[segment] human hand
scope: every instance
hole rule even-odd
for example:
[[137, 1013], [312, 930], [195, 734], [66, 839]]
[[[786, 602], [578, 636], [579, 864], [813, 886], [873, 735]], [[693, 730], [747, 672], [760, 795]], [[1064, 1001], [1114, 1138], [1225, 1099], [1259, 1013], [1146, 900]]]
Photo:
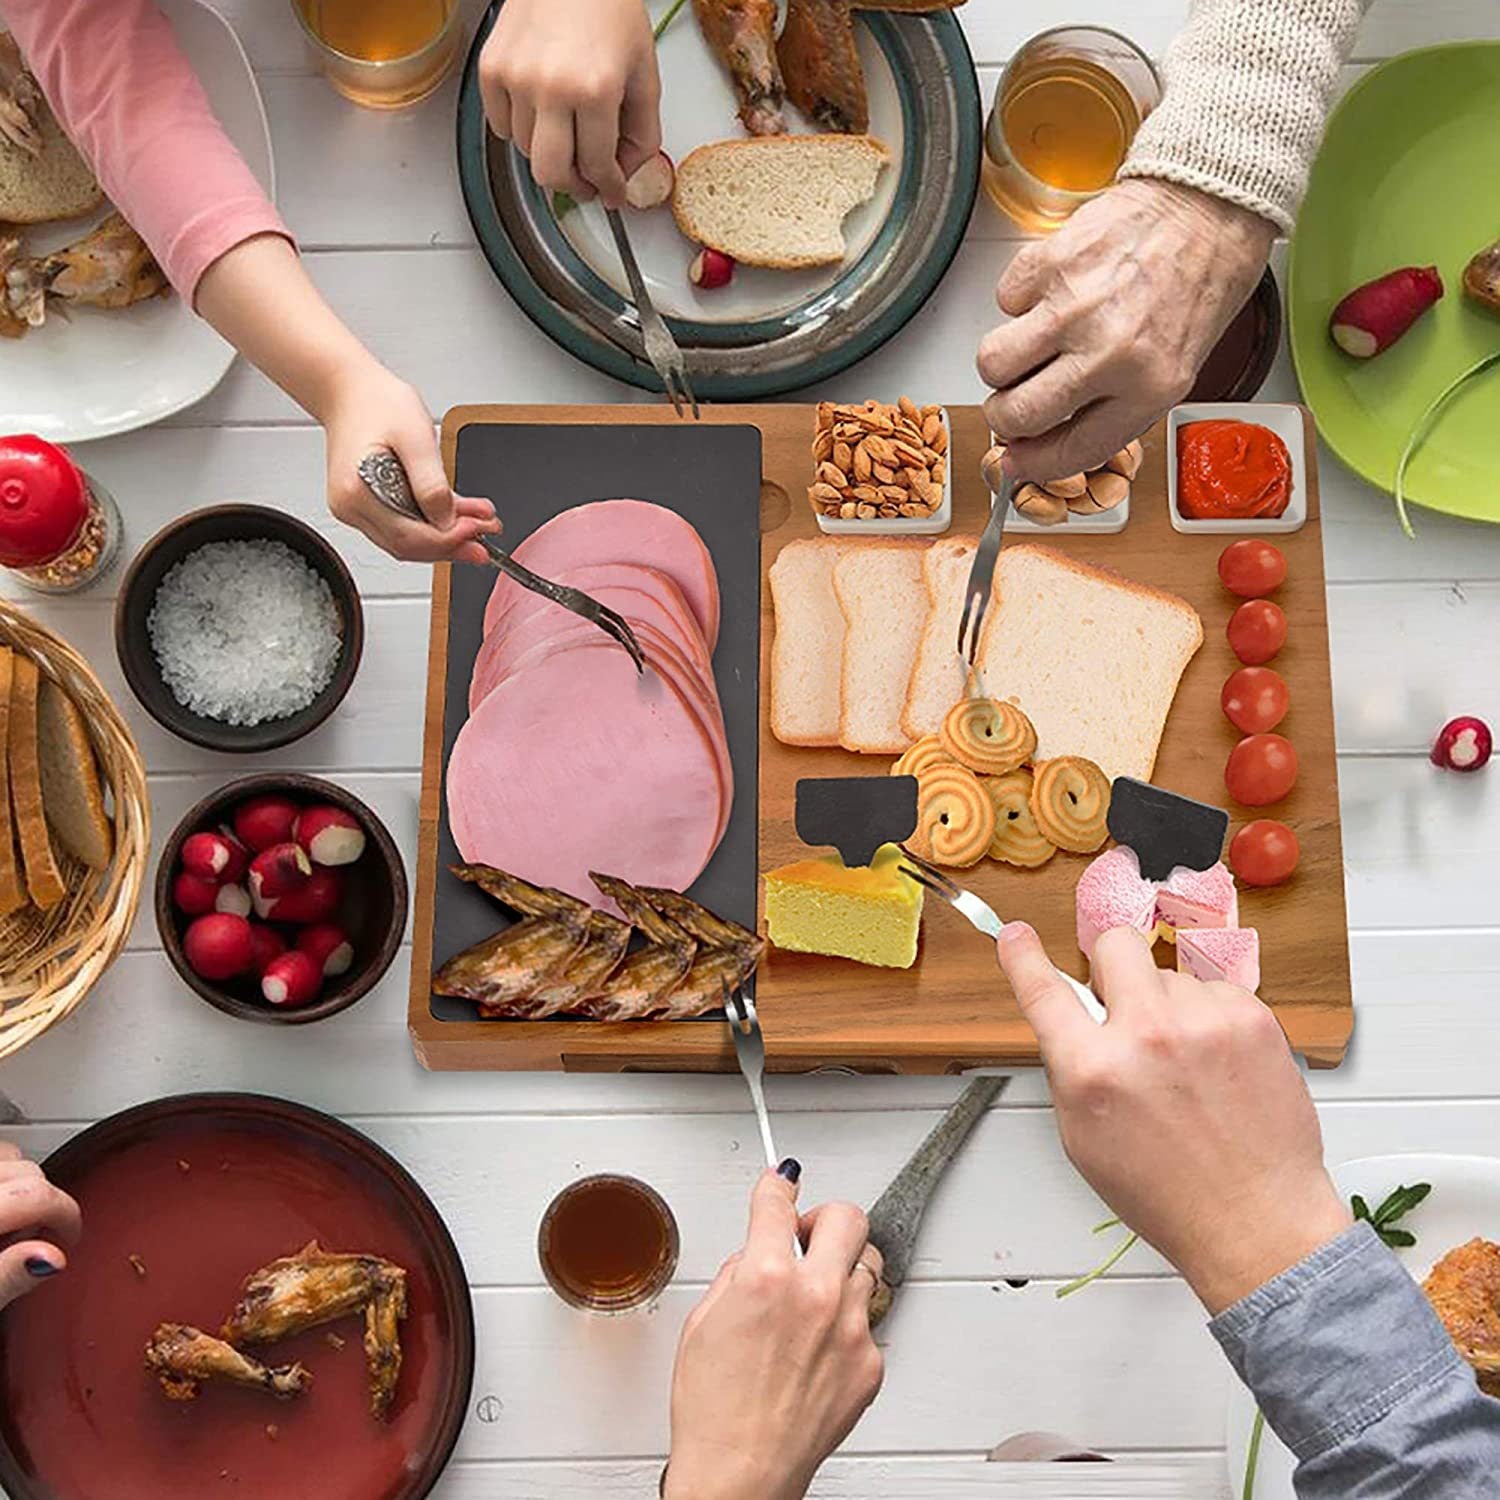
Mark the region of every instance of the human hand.
[[[800, 1500], [822, 1460], [839, 1445], [877, 1394], [883, 1378], [883, 1359], [869, 1332], [869, 1303], [883, 1266], [878, 1250], [868, 1244], [866, 1215], [850, 1204], [828, 1203], [798, 1219], [794, 1181], [766, 1171], [753, 1189], [745, 1249], [730, 1257], [684, 1326], [673, 1375], [671, 1410], [672, 1446], [664, 1493], [668, 1500]], [[806, 1255], [794, 1259], [793, 1241], [801, 1229]]]
[[599, 196], [610, 209], [624, 206], [626, 178], [661, 149], [660, 86], [654, 38], [643, 0], [506, 0], [482, 51], [479, 70], [481, 94], [491, 130], [527, 155], [537, 184], [584, 201]]
[[1012, 320], [995, 328], [980, 342], [978, 373], [994, 390], [984, 407], [992, 430], [1008, 445], [1007, 462], [1016, 476], [1041, 482], [1096, 467], [1139, 435], [1190, 390], [1199, 369], [1263, 273], [1275, 232], [1274, 225], [1246, 210], [1194, 190], [1154, 179], [1123, 180], [1083, 206], [1052, 236], [1030, 243], [1013, 257], [997, 285], [997, 303]]
[[51, 1184], [36, 1163], [24, 1159], [18, 1146], [0, 1140], [0, 1246], [0, 1309], [32, 1290], [42, 1280], [66, 1269], [67, 1259], [63, 1246], [76, 1245], [81, 1233], [80, 1208], [70, 1196]]
[[[326, 433], [328, 505], [334, 517], [358, 529], [391, 555], [404, 560], [486, 562], [487, 555], [474, 537], [501, 529], [489, 499], [456, 496], [447, 481], [436, 442], [432, 419], [416, 390], [372, 359], [355, 363], [341, 373], [320, 413]], [[395, 514], [374, 497], [358, 474], [358, 464], [373, 448], [390, 448], [402, 462], [427, 525]]]
[[1273, 1012], [1248, 991], [1159, 969], [1140, 935], [1124, 929], [1105, 933], [1094, 950], [1093, 981], [1109, 1012], [1102, 1027], [1086, 1017], [1072, 993], [1060, 982], [1036, 934], [1022, 923], [1006, 925], [997, 944], [999, 960], [1041, 1045], [1065, 1151], [1083, 1176], [1124, 1221], [1176, 1266], [1214, 1316], [1341, 1233], [1353, 1221], [1323, 1165], [1320, 1124], [1304, 1082]]

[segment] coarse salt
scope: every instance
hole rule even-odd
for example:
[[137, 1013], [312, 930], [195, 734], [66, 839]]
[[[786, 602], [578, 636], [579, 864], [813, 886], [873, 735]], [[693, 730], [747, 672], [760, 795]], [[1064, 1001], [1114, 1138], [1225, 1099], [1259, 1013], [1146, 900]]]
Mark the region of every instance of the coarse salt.
[[332, 678], [342, 650], [341, 617], [327, 581], [299, 554], [280, 540], [250, 539], [207, 543], [185, 556], [162, 576], [148, 619], [148, 633], [165, 684], [182, 706], [204, 717], [244, 728], [288, 716], [309, 706]]

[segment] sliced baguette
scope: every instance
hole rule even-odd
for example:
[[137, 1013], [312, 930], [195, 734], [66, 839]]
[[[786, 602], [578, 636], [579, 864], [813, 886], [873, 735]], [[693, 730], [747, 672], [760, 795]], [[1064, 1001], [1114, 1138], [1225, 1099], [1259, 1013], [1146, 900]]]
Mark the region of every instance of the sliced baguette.
[[17, 855], [9, 792], [8, 755], [10, 700], [14, 671], [14, 654], [9, 647], [0, 646], [0, 919], [28, 903]]
[[58, 845], [94, 870], [105, 869], [112, 855], [112, 829], [107, 815], [96, 762], [80, 710], [52, 679], [42, 679], [38, 703], [38, 745], [43, 807], [47, 822]]
[[968, 579], [979, 540], [976, 536], [956, 534], [939, 539], [928, 548], [923, 559], [923, 580], [929, 604], [900, 722], [909, 742], [938, 730], [947, 711], [965, 694], [967, 667], [957, 648], [958, 627], [966, 596]]
[[[77, 217], [99, 206], [104, 194], [88, 165], [61, 129], [40, 90], [35, 90], [34, 102], [28, 101], [27, 110], [42, 145], [35, 155], [0, 133], [0, 221], [18, 224], [35, 223]], [[17, 55], [8, 33], [0, 32], [0, 45], [11, 60]]]
[[719, 141], [695, 149], [678, 164], [672, 203], [679, 229], [693, 242], [716, 249], [742, 263], [781, 269], [795, 269], [841, 262], [847, 253], [841, 224], [848, 212], [873, 196], [878, 175], [891, 158], [887, 146], [870, 136], [822, 134], [802, 136], [781, 135]]
[[33, 904], [45, 911], [61, 901], [67, 892], [55, 862], [43, 808], [38, 748], [38, 714], [39, 670], [29, 657], [17, 654], [14, 658], [8, 731], [8, 756], [11, 802], [21, 848], [27, 888]]
[[995, 592], [977, 657], [980, 684], [986, 694], [1018, 704], [1038, 731], [1037, 762], [1065, 753], [1094, 760], [1110, 779], [1123, 775], [1148, 781], [1181, 674], [1203, 641], [1202, 624], [1195, 610], [1180, 597], [1082, 563], [1050, 547], [1017, 543], [1002, 549], [996, 571]]
[[770, 722], [773, 735], [784, 744], [802, 746], [830, 746], [839, 743], [840, 715], [840, 685], [845, 622], [833, 588], [833, 569], [845, 546], [832, 537], [791, 541], [784, 546], [769, 571], [775, 618], [775, 635], [772, 649]]
[[872, 540], [851, 548], [837, 561], [833, 573], [835, 591], [846, 625], [840, 685], [840, 743], [852, 752], [898, 755], [908, 743], [900, 722], [928, 605], [922, 577], [923, 542], [897, 540]]

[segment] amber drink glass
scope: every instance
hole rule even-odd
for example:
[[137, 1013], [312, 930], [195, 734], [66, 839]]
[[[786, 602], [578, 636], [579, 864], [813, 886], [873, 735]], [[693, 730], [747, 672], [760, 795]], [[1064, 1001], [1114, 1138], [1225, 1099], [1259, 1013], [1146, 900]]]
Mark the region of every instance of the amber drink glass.
[[603, 1174], [582, 1178], [561, 1191], [548, 1206], [538, 1230], [538, 1255], [543, 1272], [557, 1296], [578, 1309], [607, 1314], [625, 1313], [651, 1305], [671, 1281], [678, 1263], [679, 1236], [675, 1218], [665, 1201], [647, 1184], [629, 1176]]
[[463, 41], [462, 8], [458, 0], [292, 0], [292, 7], [323, 70], [333, 87], [356, 103], [374, 108], [397, 109], [424, 99], [438, 87], [457, 61]]

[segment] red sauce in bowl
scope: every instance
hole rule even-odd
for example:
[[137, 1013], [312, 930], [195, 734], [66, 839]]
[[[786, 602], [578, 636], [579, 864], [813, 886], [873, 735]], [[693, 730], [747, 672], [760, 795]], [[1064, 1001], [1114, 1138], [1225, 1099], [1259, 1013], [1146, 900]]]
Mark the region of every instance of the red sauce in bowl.
[[1187, 423], [1177, 430], [1177, 506], [1180, 514], [1190, 519], [1210, 520], [1278, 517], [1286, 511], [1291, 495], [1290, 457], [1283, 439], [1264, 426], [1240, 421], [1215, 419]]

